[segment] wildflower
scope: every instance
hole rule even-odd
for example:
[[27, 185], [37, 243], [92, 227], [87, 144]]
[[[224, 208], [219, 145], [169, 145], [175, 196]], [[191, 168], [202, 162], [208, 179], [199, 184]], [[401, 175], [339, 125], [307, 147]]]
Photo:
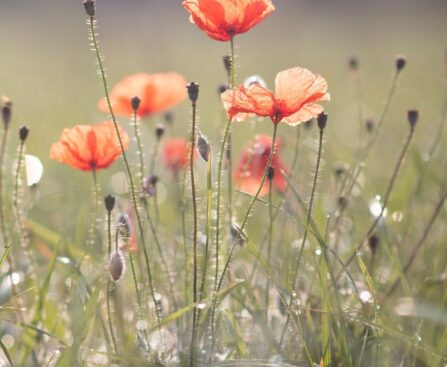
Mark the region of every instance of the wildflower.
[[[86, 171], [106, 168], [112, 164], [117, 158], [121, 154], [121, 150], [118, 144], [118, 139], [114, 125], [110, 120], [97, 125], [77, 125], [72, 128], [63, 130], [60, 140], [52, 145], [50, 151], [50, 158], [78, 169]], [[129, 139], [127, 134], [120, 128], [120, 134], [124, 148], [127, 149], [129, 144]]]
[[327, 92], [327, 83], [325, 79], [319, 75], [316, 75], [307, 69], [300, 67], [296, 67], [278, 73], [275, 80], [275, 94], [258, 83], [251, 84], [248, 88], [242, 85], [237, 88], [224, 92], [221, 96], [222, 101], [229, 117], [233, 120], [241, 121], [252, 115], [268, 117], [276, 124], [283, 121], [290, 125], [296, 125], [316, 117], [323, 111], [323, 107], [315, 103], [321, 101], [330, 100], [330, 96]]
[[[127, 117], [131, 117], [136, 109], [139, 117], [143, 117], [164, 111], [174, 106], [183, 101], [186, 97], [185, 85], [187, 84], [186, 80], [181, 75], [173, 72], [167, 73], [159, 73], [155, 74], [139, 73], [128, 76], [114, 86], [110, 97], [113, 110], [116, 115]], [[106, 113], [110, 112], [106, 99], [101, 99], [98, 104], [99, 109]], [[135, 96], [139, 101], [137, 107]]]
[[163, 160], [165, 166], [175, 174], [179, 174], [177, 173], [184, 168], [188, 161], [189, 150], [187, 141], [183, 138], [171, 138], [166, 140], [163, 146], [162, 151]]
[[129, 211], [128, 213], [121, 213], [118, 218], [116, 229], [118, 237], [118, 244], [120, 251], [125, 251], [134, 253], [138, 250], [135, 223], [135, 219], [133, 213]]
[[[236, 186], [242, 191], [254, 195], [258, 189], [262, 181], [272, 147], [272, 138], [264, 134], [262, 135], [257, 135], [252, 143], [245, 148], [242, 153], [234, 177]], [[273, 169], [271, 183], [276, 190], [282, 192], [287, 188], [287, 183], [280, 171], [286, 170], [280, 160], [279, 155], [281, 146], [280, 143], [276, 143], [271, 165]], [[268, 192], [270, 182], [266, 180], [260, 192], [260, 196], [265, 196]]]
[[184, 0], [182, 4], [185, 9], [190, 13], [190, 20], [206, 33], [210, 38], [220, 41], [228, 41], [237, 34], [245, 33], [260, 22], [272, 12], [276, 9], [270, 0], [240, 0], [236, 1], [232, 0]]

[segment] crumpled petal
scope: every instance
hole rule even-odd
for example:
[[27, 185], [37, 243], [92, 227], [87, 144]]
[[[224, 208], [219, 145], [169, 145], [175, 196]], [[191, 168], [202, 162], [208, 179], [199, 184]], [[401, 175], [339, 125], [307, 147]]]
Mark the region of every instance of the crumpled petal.
[[233, 121], [240, 121], [245, 120], [249, 115], [266, 116], [272, 116], [275, 100], [273, 94], [267, 89], [258, 84], [254, 84], [247, 88], [243, 86], [227, 91], [221, 94], [221, 99], [229, 117]]

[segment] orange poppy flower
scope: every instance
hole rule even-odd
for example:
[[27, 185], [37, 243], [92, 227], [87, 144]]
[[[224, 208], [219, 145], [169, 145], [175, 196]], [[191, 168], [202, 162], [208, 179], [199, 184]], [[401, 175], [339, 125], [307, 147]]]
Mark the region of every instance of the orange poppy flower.
[[213, 39], [220, 41], [228, 41], [234, 36], [248, 31], [276, 9], [270, 0], [184, 0], [182, 4], [185, 9], [190, 13], [190, 20], [206, 33]]
[[[112, 164], [121, 153], [114, 125], [110, 120], [97, 125], [77, 125], [72, 128], [63, 130], [60, 140], [52, 145], [50, 151], [50, 158], [75, 168], [87, 171], [94, 169], [99, 169], [106, 168]], [[129, 138], [125, 131], [120, 128], [120, 133], [125, 150], [129, 144]]]
[[322, 106], [314, 102], [322, 101], [331, 99], [327, 91], [327, 83], [325, 79], [319, 75], [316, 75], [307, 69], [300, 67], [295, 67], [278, 73], [275, 80], [275, 94], [257, 83], [247, 87], [242, 86], [225, 92], [221, 94], [221, 98], [228, 115], [232, 120], [241, 121], [252, 115], [270, 117], [275, 124], [283, 121], [291, 125], [295, 125], [309, 120], [319, 115], [324, 110]]
[[[272, 138], [265, 134], [257, 135], [251, 143], [243, 149], [234, 177], [235, 183], [239, 190], [250, 194], [255, 195], [262, 181], [272, 147]], [[280, 141], [275, 144], [275, 151], [272, 158], [271, 166], [274, 170], [272, 182], [273, 188], [281, 192], [285, 191], [287, 184], [285, 179], [280, 172], [285, 169], [279, 157], [281, 146]], [[260, 196], [265, 196], [269, 190], [269, 183], [266, 179], [260, 192]]]
[[[165, 167], [171, 170], [174, 174], [178, 174], [178, 172], [184, 168], [188, 162], [189, 148], [187, 140], [183, 138], [171, 138], [166, 140], [163, 146], [162, 153], [164, 163]], [[194, 154], [194, 158], [197, 156]]]
[[[141, 100], [137, 113], [142, 117], [164, 111], [176, 105], [184, 100], [187, 97], [186, 88], [187, 81], [180, 74], [173, 72], [161, 73], [154, 74], [138, 73], [127, 77], [115, 85], [112, 89], [110, 97], [113, 110], [116, 115], [127, 117], [133, 116], [133, 109], [131, 103], [131, 99], [136, 96]], [[109, 109], [106, 99], [104, 98], [99, 101], [98, 106], [101, 111], [108, 113]]]

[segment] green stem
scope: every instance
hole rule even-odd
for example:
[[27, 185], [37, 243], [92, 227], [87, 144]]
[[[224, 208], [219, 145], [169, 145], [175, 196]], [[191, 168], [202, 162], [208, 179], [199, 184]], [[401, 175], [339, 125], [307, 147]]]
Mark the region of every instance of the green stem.
[[[194, 157], [196, 129], [196, 103], [192, 102], [192, 117], [191, 140], [190, 163], [190, 174], [192, 198], [193, 212], [193, 294], [193, 303], [196, 304], [198, 298], [197, 289], [197, 276], [198, 272], [197, 255], [197, 209], [196, 194], [194, 170]], [[197, 308], [194, 306], [193, 312], [192, 333], [190, 351], [190, 367], [195, 366], [196, 358], [197, 329]]]
[[[272, 180], [270, 177], [269, 181], [268, 204], [269, 219], [268, 232], [268, 238], [267, 261], [267, 266], [270, 270], [271, 256], [272, 241], [273, 233], [273, 218], [272, 195]], [[266, 312], [266, 319], [268, 323], [269, 298], [270, 282], [271, 280], [267, 279], [266, 288], [265, 298]]]
[[91, 16], [89, 19], [90, 29], [90, 33], [96, 55], [107, 103], [112, 120], [114, 125], [122, 155], [124, 165], [127, 175], [131, 192], [131, 198], [138, 224], [143, 249], [144, 257], [147, 269], [149, 285], [158, 325], [160, 324], [160, 317], [155, 296], [155, 291], [154, 291], [152, 274], [146, 244], [144, 230], [138, 207], [137, 197], [134, 183], [130, 167], [124, 147], [122, 138], [119, 130], [119, 126], [113, 111], [106, 77], [101, 55], [100, 53], [95, 31], [95, 19]]
[[135, 111], [134, 109], [133, 115], [133, 119], [134, 133], [136, 140], [137, 144], [137, 148], [139, 159], [140, 179], [141, 187], [143, 187], [144, 179], [144, 156], [143, 149], [141, 141], [139, 126], [139, 122], [136, 109]]
[[5, 221], [5, 208], [3, 184], [3, 178], [4, 164], [7, 141], [8, 133], [9, 132], [8, 125], [5, 125], [0, 150], [0, 224], [2, 232], [3, 243], [6, 248], [9, 244], [9, 241]]

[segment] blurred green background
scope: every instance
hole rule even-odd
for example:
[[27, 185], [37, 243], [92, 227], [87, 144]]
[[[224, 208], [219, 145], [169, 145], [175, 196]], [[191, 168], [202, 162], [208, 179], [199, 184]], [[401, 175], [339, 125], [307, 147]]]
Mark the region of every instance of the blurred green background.
[[[332, 102], [325, 104], [330, 117], [326, 147], [326, 159], [330, 162], [350, 160], [356, 146], [359, 126], [356, 85], [347, 68], [347, 58], [354, 53], [359, 57], [364, 117], [379, 117], [394, 71], [394, 56], [401, 53], [409, 59], [383, 131], [369, 161], [369, 173], [374, 172], [374, 178], [388, 177], [394, 160], [383, 160], [389, 156], [396, 156], [407, 128], [405, 117], [408, 108], [418, 108], [421, 112], [421, 119], [417, 134], [416, 149], [423, 153], [432, 140], [444, 97], [447, 5], [444, 1], [323, 1], [275, 0], [276, 11], [263, 22], [249, 32], [237, 37], [237, 83], [252, 74], [261, 74], [271, 88], [277, 71], [298, 65], [304, 66], [328, 79]], [[90, 184], [90, 176], [48, 160], [49, 147], [59, 136], [63, 127], [99, 122], [106, 118], [96, 108], [97, 100], [104, 95], [97, 73], [94, 54], [90, 49], [86, 19], [81, 0], [39, 0], [0, 0], [0, 94], [10, 96], [14, 102], [14, 125], [27, 124], [31, 130], [27, 152], [41, 157], [45, 167], [45, 175], [41, 185], [42, 197], [64, 190], [85, 191]], [[211, 40], [189, 21], [180, 1], [168, 0], [97, 0], [98, 31], [111, 87], [126, 75], [141, 71], [149, 72], [178, 71], [188, 79], [199, 82], [201, 86], [199, 107], [201, 128], [214, 143], [218, 142], [222, 116], [216, 86], [225, 79], [221, 57], [228, 52], [229, 44]], [[189, 105], [185, 102], [174, 110], [176, 117], [174, 135], [184, 135], [189, 125]], [[236, 152], [252, 136], [253, 130], [245, 123], [235, 126]], [[292, 128], [283, 125], [278, 133], [284, 137], [292, 137]], [[270, 122], [262, 121], [258, 129], [271, 130]], [[60, 203], [46, 200], [47, 209], [57, 208]], [[151, 139], [146, 139], [147, 155], [152, 150]], [[148, 122], [145, 133], [150, 135], [153, 122]], [[17, 140], [14, 136], [10, 141], [11, 154]], [[290, 154], [291, 147], [286, 140], [285, 154]], [[115, 163], [114, 171], [121, 166]]]

